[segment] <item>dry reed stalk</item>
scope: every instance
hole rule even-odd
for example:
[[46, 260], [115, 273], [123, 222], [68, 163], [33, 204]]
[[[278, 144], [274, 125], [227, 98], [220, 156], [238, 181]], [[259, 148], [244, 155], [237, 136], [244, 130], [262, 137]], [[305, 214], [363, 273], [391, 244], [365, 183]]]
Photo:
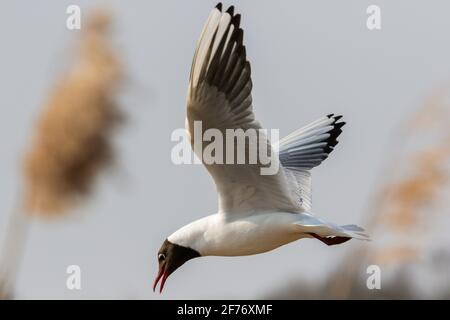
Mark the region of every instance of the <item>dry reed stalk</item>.
[[36, 130], [29, 149], [25, 156], [23, 169], [24, 179], [24, 196], [19, 208], [11, 218], [0, 262], [0, 297], [10, 297], [21, 254], [24, 246], [27, 224], [24, 213], [36, 216], [58, 216], [74, 206], [78, 201], [91, 194], [95, 180], [101, 170], [109, 166], [114, 161], [110, 134], [123, 117], [115, 101], [117, 92], [121, 85], [122, 69], [118, 59], [110, 43], [109, 29], [112, 17], [103, 10], [98, 9], [93, 11], [82, 28], [74, 65], [67, 73], [62, 76], [52, 92], [38, 120]]

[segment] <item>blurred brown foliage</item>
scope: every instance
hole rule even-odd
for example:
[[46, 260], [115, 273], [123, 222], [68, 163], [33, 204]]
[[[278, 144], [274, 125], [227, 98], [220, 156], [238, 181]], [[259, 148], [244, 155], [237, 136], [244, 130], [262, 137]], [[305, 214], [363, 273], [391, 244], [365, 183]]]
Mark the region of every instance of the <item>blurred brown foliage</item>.
[[92, 188], [94, 179], [99, 171], [111, 164], [113, 157], [111, 142], [111, 132], [124, 117], [116, 104], [116, 94], [121, 84], [122, 74], [122, 67], [110, 42], [109, 35], [111, 15], [103, 10], [94, 10], [82, 28], [74, 63], [70, 70], [63, 75], [52, 91], [38, 122], [31, 146], [25, 157], [24, 166], [25, 188], [25, 210], [33, 214], [53, 215], [71, 207], [80, 196], [88, 195]]
[[390, 228], [397, 229], [413, 228], [420, 225], [421, 212], [420, 209], [425, 209], [432, 204], [439, 196], [443, 186], [448, 182], [448, 174], [446, 167], [450, 157], [450, 143], [443, 143], [442, 145], [421, 151], [411, 157], [411, 161], [414, 166], [412, 173], [398, 182], [386, 187], [386, 202], [389, 207], [382, 218], [385, 225]]
[[122, 66], [110, 40], [111, 14], [102, 8], [94, 9], [83, 24], [75, 51], [71, 68], [62, 75], [50, 94], [36, 125], [29, 149], [25, 156], [23, 168], [24, 182], [24, 193], [17, 210], [12, 213], [7, 229], [0, 258], [0, 299], [12, 299], [14, 295], [14, 285], [23, 252], [30, 219], [24, 213], [43, 216], [54, 216], [70, 208], [79, 200], [90, 194], [96, 177], [101, 170], [112, 164], [114, 155], [111, 138], [114, 128], [125, 119], [116, 102], [118, 91], [122, 85]]

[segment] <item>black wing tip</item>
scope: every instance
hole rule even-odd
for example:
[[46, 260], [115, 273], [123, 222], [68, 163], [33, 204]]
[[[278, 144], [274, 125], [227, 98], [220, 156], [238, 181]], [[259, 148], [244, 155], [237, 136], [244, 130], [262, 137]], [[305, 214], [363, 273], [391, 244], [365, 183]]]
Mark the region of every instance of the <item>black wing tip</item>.
[[329, 114], [327, 116], [330, 120], [332, 117], [335, 121], [336, 122], [342, 118], [343, 118], [343, 115], [336, 115], [333, 113]]
[[246, 56], [246, 47], [247, 46], [243, 45], [242, 44], [240, 52], [245, 58]]
[[236, 43], [240, 46], [242, 46], [243, 40], [243, 31], [240, 27], [236, 32]]
[[327, 144], [326, 149], [325, 147], [324, 151], [329, 154], [330, 153], [334, 150], [334, 148], [339, 142], [337, 139], [340, 135], [342, 132], [342, 127], [347, 123], [345, 122], [338, 122], [342, 117], [342, 115], [335, 116], [334, 114], [327, 115], [327, 117], [331, 119], [332, 118], [334, 119], [334, 123], [332, 124], [333, 128], [329, 131], [328, 132], [331, 136], [326, 140]]
[[226, 13], [230, 14], [230, 16], [233, 16], [234, 15], [234, 11], [235, 7], [233, 5], [229, 7], [226, 11]]
[[339, 143], [339, 141], [335, 139], [330, 141], [329, 140], [328, 145], [333, 148], [334, 151], [334, 147]]
[[334, 149], [332, 146], [328, 145], [326, 146], [325, 146], [323, 150], [324, 150], [324, 151], [327, 155], [331, 153]]
[[246, 69], [247, 67], [249, 72], [251, 75], [251, 65], [250, 61], [247, 60], [246, 63]]
[[221, 12], [222, 12], [222, 8], [223, 6], [221, 2], [220, 2], [214, 7], [217, 9]]
[[335, 122], [334, 124], [334, 128], [338, 128], [339, 129], [343, 127], [346, 123], [347, 122]]
[[340, 135], [342, 133], [341, 126], [333, 128], [330, 132], [329, 130], [330, 137], [327, 140], [327, 146], [331, 147], [333, 149], [329, 152], [331, 152], [334, 148], [339, 142], [337, 139]]
[[235, 29], [239, 28], [241, 20], [241, 15], [239, 14], [235, 14], [237, 15], [234, 15], [231, 21], [231, 22], [234, 26]]

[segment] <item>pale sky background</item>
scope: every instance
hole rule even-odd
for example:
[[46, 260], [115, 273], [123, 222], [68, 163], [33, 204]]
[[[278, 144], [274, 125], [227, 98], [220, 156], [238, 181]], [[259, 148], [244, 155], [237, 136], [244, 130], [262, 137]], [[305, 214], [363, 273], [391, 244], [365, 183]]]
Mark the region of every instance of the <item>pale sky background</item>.
[[[21, 180], [19, 165], [36, 118], [49, 90], [68, 63], [68, 55], [78, 32], [65, 29], [66, 9], [69, 4], [79, 4], [84, 11], [96, 3], [110, 3], [117, 15], [115, 39], [132, 81], [121, 99], [131, 120], [117, 135], [116, 143], [119, 154], [118, 172], [102, 177], [94, 197], [86, 205], [56, 222], [36, 222], [32, 227], [18, 282], [17, 298], [136, 298], [140, 299], [261, 298], [294, 278], [304, 278], [318, 282], [357, 242], [351, 241], [341, 246], [327, 247], [317, 241], [307, 240], [290, 244], [270, 253], [250, 257], [232, 258], [207, 257], [190, 261], [170, 277], [163, 295], [153, 294], [151, 286], [157, 270], [156, 253], [163, 240], [179, 227], [202, 216], [216, 212], [217, 200], [214, 186], [205, 169], [198, 165], [174, 166], [170, 159], [172, 130], [184, 126], [185, 98], [191, 61], [198, 36], [205, 21], [216, 1], [180, 0], [150, 1], [145, 0], [113, 1], [42, 0], [38, 1], [3, 1], [0, 16], [0, 103], [1, 107], [0, 218], [0, 236], [4, 231], [8, 215], [14, 207]], [[325, 163], [313, 171], [313, 211], [322, 217], [342, 224], [353, 223], [364, 224], [363, 214], [385, 157], [383, 153], [395, 126], [409, 113], [416, 108], [431, 91], [450, 78], [450, 3], [446, 1], [377, 0], [307, 1], [236, 0], [223, 2], [226, 8], [233, 3], [241, 14], [248, 56], [252, 64], [254, 89], [253, 98], [256, 115], [266, 128], [280, 128], [282, 136], [328, 113], [343, 114], [347, 123], [336, 150]], [[382, 31], [369, 31], [366, 27], [366, 8], [371, 4], [380, 5], [382, 12]], [[73, 263], [82, 268], [82, 291], [66, 290], [66, 268]]]

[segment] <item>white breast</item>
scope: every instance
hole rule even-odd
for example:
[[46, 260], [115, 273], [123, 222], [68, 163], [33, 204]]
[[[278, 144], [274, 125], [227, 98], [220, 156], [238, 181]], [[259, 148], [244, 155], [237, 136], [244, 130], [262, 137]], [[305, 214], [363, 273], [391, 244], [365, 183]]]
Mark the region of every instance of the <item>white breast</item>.
[[304, 236], [293, 223], [298, 219], [297, 214], [276, 212], [266, 212], [258, 214], [253, 214], [246, 217], [241, 215], [235, 217], [231, 214], [214, 214], [196, 221], [178, 230], [167, 239], [171, 242], [191, 248], [198, 251], [203, 256], [236, 256], [256, 254], [272, 250], [280, 246], [299, 239]]

